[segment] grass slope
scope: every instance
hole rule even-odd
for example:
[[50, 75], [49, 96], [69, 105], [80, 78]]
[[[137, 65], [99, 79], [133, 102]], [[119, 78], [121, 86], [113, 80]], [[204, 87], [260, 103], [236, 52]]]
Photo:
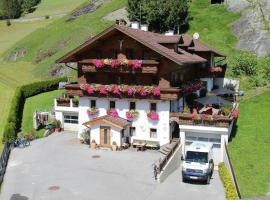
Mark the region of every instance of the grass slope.
[[[22, 127], [22, 131], [26, 133], [27, 132], [31, 131], [33, 127], [33, 113], [36, 111], [51, 111], [51, 109], [53, 106], [54, 102], [54, 98], [60, 95], [60, 94], [64, 92], [61, 90], [55, 90], [55, 91], [43, 93], [29, 98], [26, 100], [23, 113]], [[44, 132], [44, 129], [42, 129], [38, 131], [38, 137], [42, 137]]]
[[23, 38], [27, 35], [41, 27], [45, 26], [51, 22], [53, 21], [51, 20], [41, 20], [43, 21], [24, 22], [23, 23], [19, 22], [12, 22], [12, 25], [10, 26], [6, 26], [6, 22], [4, 21], [0, 21], [0, 54], [1, 54], [9, 48], [13, 46], [16, 42]]
[[[30, 13], [24, 16], [24, 18], [28, 18], [44, 16], [49, 15], [55, 15], [64, 13], [68, 13], [72, 10], [77, 7], [81, 4], [85, 2], [87, 0], [42, 0], [40, 4], [38, 5], [36, 10], [32, 13]], [[89, 0], [88, 1], [89, 3]]]
[[241, 113], [237, 123], [237, 134], [229, 144], [229, 151], [240, 187], [241, 193], [244, 197], [260, 196], [265, 194], [270, 191], [270, 143], [270, 136], [269, 132], [270, 128], [270, 122], [269, 124], [270, 114], [269, 110], [270, 104], [270, 92], [265, 92], [265, 93], [252, 99], [241, 102], [240, 109]]
[[225, 5], [219, 4], [209, 4], [209, 0], [192, 0], [190, 7], [190, 14], [191, 18], [190, 23], [190, 28], [188, 32], [191, 35], [197, 31], [200, 35], [200, 39], [216, 49], [221, 51], [229, 55], [233, 53], [236, 41], [236, 37], [231, 33], [230, 29], [230, 25], [241, 16], [239, 13], [231, 13], [227, 11]]

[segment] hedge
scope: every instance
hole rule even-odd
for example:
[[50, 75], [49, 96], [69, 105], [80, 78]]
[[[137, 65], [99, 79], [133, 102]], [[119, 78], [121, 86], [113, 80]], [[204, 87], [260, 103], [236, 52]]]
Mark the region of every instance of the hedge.
[[23, 111], [25, 100], [27, 98], [41, 93], [50, 91], [54, 90], [58, 88], [58, 83], [62, 81], [67, 81], [67, 78], [59, 78], [57, 79], [37, 82], [21, 86], [16, 88], [13, 98], [11, 102], [11, 105], [7, 119], [7, 122], [4, 128], [3, 142], [8, 141], [10, 142], [16, 139], [17, 135], [21, 128], [21, 126]]
[[223, 161], [222, 163], [220, 163], [218, 167], [219, 167], [219, 174], [223, 183], [226, 195], [226, 198], [229, 200], [239, 200], [238, 195], [233, 182], [232, 179], [232, 178]]

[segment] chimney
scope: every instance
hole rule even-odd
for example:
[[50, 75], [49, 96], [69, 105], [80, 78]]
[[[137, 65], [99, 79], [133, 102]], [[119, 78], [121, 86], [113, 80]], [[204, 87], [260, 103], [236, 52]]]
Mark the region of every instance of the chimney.
[[135, 21], [133, 22], [131, 22], [131, 28], [135, 29], [139, 29], [139, 22]]
[[141, 30], [146, 31], [148, 31], [148, 25], [146, 24], [141, 24], [141, 28], [140, 26]]
[[173, 36], [174, 35], [174, 31], [172, 30], [168, 30], [170, 31], [166, 31], [165, 34], [167, 36]]

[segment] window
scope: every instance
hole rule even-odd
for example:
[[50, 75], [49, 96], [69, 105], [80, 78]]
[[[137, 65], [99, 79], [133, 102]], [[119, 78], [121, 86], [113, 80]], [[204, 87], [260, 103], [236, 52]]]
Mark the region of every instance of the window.
[[149, 60], [150, 58], [150, 53], [147, 51], [143, 51], [143, 60]]
[[101, 59], [102, 57], [102, 51], [101, 50], [97, 50], [96, 53], [96, 57], [97, 59]]
[[110, 82], [112, 84], [118, 84], [118, 77], [116, 75], [112, 74], [109, 76]]
[[129, 110], [136, 110], [136, 102], [130, 102], [129, 106]]
[[133, 85], [137, 85], [136, 75], [134, 74], [132, 74], [132, 83]]
[[64, 123], [74, 124], [78, 124], [78, 116], [74, 115], [64, 115]]
[[127, 59], [134, 59], [134, 50], [132, 49], [126, 49], [126, 55]]
[[121, 138], [124, 138], [124, 130], [121, 130]]
[[111, 49], [111, 57], [112, 59], [116, 59], [117, 58], [117, 54], [118, 54], [117, 50], [113, 49]]
[[108, 129], [106, 128], [104, 128], [104, 144], [108, 144]]
[[110, 107], [108, 108], [113, 109], [115, 108], [115, 101], [110, 101], [110, 106], [109, 104]]
[[150, 111], [152, 111], [156, 112], [157, 108], [156, 103], [150, 103]]
[[130, 127], [129, 130], [130, 136], [136, 136], [136, 128], [134, 127]]
[[150, 131], [150, 138], [157, 138], [157, 129], [155, 129], [151, 128]]
[[156, 76], [152, 76], [152, 82], [154, 85], [158, 85], [158, 78]]
[[90, 106], [91, 108], [95, 108], [96, 106], [96, 100], [90, 100]]

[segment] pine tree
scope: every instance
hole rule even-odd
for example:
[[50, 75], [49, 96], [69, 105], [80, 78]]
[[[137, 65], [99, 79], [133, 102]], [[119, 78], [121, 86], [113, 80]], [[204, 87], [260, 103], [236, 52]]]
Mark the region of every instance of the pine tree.
[[143, 6], [143, 0], [128, 0], [128, 5], [127, 9], [128, 13], [128, 18], [132, 21], [136, 21], [144, 23], [146, 19], [145, 16], [145, 14]]
[[6, 18], [10, 19], [19, 17], [21, 13], [21, 3], [17, 0], [3, 0], [2, 4], [3, 8], [3, 13]]

